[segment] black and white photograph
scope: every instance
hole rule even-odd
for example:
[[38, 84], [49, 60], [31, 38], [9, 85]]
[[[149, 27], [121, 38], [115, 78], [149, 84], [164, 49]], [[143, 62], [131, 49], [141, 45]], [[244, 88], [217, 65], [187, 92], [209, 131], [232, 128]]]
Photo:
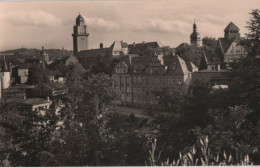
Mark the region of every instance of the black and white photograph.
[[260, 0], [54, 0], [0, 0], [0, 167], [23, 166], [243, 166], [260, 165]]

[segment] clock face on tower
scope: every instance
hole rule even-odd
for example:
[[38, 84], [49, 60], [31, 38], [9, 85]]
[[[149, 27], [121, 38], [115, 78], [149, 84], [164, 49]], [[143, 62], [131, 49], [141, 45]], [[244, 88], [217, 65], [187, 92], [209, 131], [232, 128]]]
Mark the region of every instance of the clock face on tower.
[[86, 26], [83, 18], [81, 15], [79, 18], [79, 15], [76, 21], [76, 25], [74, 27], [74, 33], [72, 34], [73, 38], [73, 45], [74, 51], [74, 55], [77, 55], [79, 51], [83, 50], [87, 50], [88, 48], [88, 37], [89, 33], [88, 35], [86, 28], [87, 30], [87, 26]]

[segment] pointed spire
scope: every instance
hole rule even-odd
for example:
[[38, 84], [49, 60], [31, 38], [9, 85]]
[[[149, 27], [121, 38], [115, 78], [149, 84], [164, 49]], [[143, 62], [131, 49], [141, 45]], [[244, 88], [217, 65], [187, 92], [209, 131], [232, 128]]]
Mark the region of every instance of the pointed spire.
[[5, 58], [5, 53], [4, 55], [4, 59], [3, 64], [1, 70], [1, 72], [8, 72], [8, 69]]
[[195, 18], [194, 18], [193, 31], [197, 32], [196, 31], [196, 27], [197, 28], [195, 20]]

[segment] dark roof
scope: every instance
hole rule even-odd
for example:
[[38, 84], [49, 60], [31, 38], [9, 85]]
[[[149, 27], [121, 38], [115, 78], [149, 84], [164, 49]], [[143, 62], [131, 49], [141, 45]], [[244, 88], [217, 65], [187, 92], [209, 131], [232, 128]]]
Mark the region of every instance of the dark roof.
[[8, 67], [5, 60], [4, 59], [3, 64], [1, 70], [1, 72], [9, 72]]
[[165, 60], [164, 61], [166, 66], [168, 66], [168, 69], [175, 69], [172, 72], [176, 74], [183, 74], [181, 75], [189, 73], [189, 70], [185, 61], [177, 55], [173, 55], [175, 56], [167, 56]]
[[154, 48], [158, 48], [159, 46], [158, 42], [142, 42], [144, 43], [130, 44], [128, 46], [129, 49], [140, 48], [140, 49], [143, 48], [148, 48], [146, 47]]
[[33, 89], [36, 90], [45, 90], [43, 89], [47, 90], [45, 89], [50, 90], [59, 90], [66, 89], [68, 88], [64, 85], [60, 83], [54, 82], [51, 82], [47, 83], [42, 83], [37, 87]]
[[77, 18], [76, 19], [77, 22], [84, 22], [84, 18], [79, 14]]
[[227, 27], [226, 27], [224, 31], [226, 32], [227, 31], [239, 31], [239, 28], [232, 22], [230, 22]]
[[96, 56], [100, 54], [101, 55], [108, 54], [112, 54], [112, 49], [111, 47], [109, 48], [102, 48], [102, 49], [100, 48], [96, 49], [84, 50], [79, 52], [78, 55], [81, 56]]
[[192, 72], [194, 69], [199, 68], [197, 66], [190, 61], [185, 61], [187, 67], [190, 72]]
[[191, 35], [190, 36], [191, 39], [197, 39], [199, 37], [199, 33], [194, 31], [193, 31]]
[[113, 49], [116, 42], [120, 42], [123, 49], [124, 48], [128, 48], [128, 44], [126, 42], [120, 41], [114, 41], [110, 47], [112, 49]]
[[45, 86], [51, 89], [56, 89], [54, 90], [67, 88], [65, 85], [55, 82], [50, 82], [43, 85], [45, 85]]
[[229, 40], [230, 39], [224, 38], [219, 38], [219, 42], [220, 46], [219, 46], [222, 50], [223, 48], [223, 52], [226, 53], [232, 44], [235, 40], [237, 38], [233, 38]]

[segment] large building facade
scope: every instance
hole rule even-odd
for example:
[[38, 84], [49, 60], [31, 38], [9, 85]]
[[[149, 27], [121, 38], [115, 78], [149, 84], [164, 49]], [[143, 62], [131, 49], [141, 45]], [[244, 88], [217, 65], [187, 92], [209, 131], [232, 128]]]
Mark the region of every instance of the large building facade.
[[180, 96], [188, 94], [188, 90], [191, 80], [191, 73], [198, 70], [196, 66], [190, 62], [186, 62], [178, 56], [165, 56], [159, 55], [149, 56], [129, 55], [126, 61], [121, 61], [116, 65], [113, 77], [115, 90], [120, 94], [120, 98], [123, 105], [126, 105], [138, 107], [156, 107], [160, 99], [159, 93], [166, 91], [174, 96]]
[[76, 19], [76, 25], [74, 27], [72, 37], [73, 35], [73, 45], [74, 55], [77, 55], [79, 51], [84, 50], [88, 50], [88, 39], [89, 33], [87, 31], [87, 25], [86, 25], [83, 17], [79, 14], [79, 15]]

